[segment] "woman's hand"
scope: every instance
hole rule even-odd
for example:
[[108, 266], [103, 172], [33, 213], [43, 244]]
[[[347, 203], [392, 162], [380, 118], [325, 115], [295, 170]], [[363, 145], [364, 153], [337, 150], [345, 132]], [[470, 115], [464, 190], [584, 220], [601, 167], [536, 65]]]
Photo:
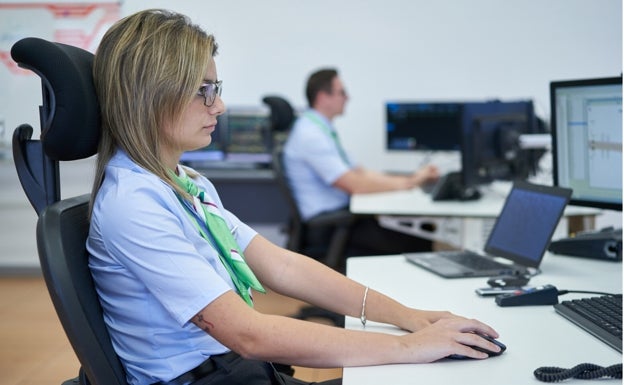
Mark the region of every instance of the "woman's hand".
[[414, 333], [410, 333], [400, 337], [405, 348], [406, 362], [411, 363], [425, 363], [435, 361], [446, 357], [452, 354], [459, 354], [470, 358], [481, 359], [488, 358], [487, 354], [470, 348], [473, 346], [477, 346], [486, 350], [496, 352], [500, 352], [500, 347], [479, 335], [487, 335], [494, 338], [498, 338], [498, 333], [487, 325], [477, 320], [458, 317], [440, 319]]
[[442, 319], [465, 319], [465, 318], [447, 311], [430, 311], [414, 309], [408, 309], [400, 325], [396, 325], [407, 331], [415, 332], [424, 328]]

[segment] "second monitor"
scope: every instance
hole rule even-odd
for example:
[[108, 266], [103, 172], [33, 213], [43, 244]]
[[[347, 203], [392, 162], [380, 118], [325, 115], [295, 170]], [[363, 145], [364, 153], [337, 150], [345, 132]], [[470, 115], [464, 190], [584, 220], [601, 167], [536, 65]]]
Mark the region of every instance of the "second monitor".
[[213, 132], [211, 145], [194, 151], [185, 152], [181, 158], [181, 162], [199, 169], [224, 168], [241, 168], [245, 169], [254, 168], [266, 168], [270, 167], [274, 144], [282, 139], [279, 134], [272, 132], [270, 125], [270, 114], [267, 108], [260, 106], [232, 106], [226, 112], [218, 117], [218, 122], [215, 132]]
[[524, 180], [537, 171], [537, 165], [543, 150], [527, 150], [520, 148], [520, 135], [542, 133], [545, 129], [535, 114], [532, 100], [496, 101], [446, 102], [386, 102], [386, 130], [388, 150], [429, 151], [461, 151], [461, 171], [446, 175], [434, 190], [433, 200], [468, 199], [475, 199], [479, 197], [478, 187], [496, 180]]
[[463, 103], [457, 102], [423, 102], [386, 102], [386, 124], [387, 150], [394, 150], [456, 151], [460, 149], [460, 131], [463, 109]]
[[532, 101], [527, 100], [505, 102], [497, 101], [481, 103], [466, 103], [464, 110], [461, 133], [462, 182], [465, 188], [475, 188], [481, 185], [489, 183], [495, 180], [525, 180], [536, 171], [539, 155], [532, 150], [525, 150], [520, 147], [520, 136], [526, 134], [536, 134], [542, 130], [535, 115]]

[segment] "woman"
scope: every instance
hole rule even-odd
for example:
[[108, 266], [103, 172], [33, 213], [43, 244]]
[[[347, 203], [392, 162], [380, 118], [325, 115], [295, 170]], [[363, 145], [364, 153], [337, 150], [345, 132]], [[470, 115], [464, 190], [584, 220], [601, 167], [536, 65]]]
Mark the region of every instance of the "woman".
[[[115, 350], [122, 361], [130, 384], [288, 384], [301, 382], [274, 371], [270, 362], [316, 367], [335, 367], [397, 363], [425, 363], [456, 353], [479, 359], [488, 356], [467, 345], [498, 352], [498, 347], [475, 333], [498, 337], [497, 332], [487, 325], [445, 312], [414, 310], [358, 283], [313, 260], [274, 245], [223, 208], [214, 186], [205, 178], [177, 163], [182, 152], [209, 146], [218, 116], [225, 111], [214, 59], [218, 47], [213, 39], [184, 16], [163, 10], [146, 10], [121, 19], [105, 34], [94, 58], [94, 80], [102, 114], [102, 132], [92, 198], [91, 226], [87, 246], [90, 253], [90, 265]], [[280, 316], [262, 314], [254, 310], [252, 294], [267, 289], [349, 316], [392, 324], [409, 332], [401, 336], [342, 329]]]

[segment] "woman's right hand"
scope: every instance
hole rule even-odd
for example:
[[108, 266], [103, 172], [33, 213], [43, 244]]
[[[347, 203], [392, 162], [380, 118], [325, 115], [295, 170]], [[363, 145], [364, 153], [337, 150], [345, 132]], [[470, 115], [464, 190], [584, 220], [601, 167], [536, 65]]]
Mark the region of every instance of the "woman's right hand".
[[471, 346], [477, 346], [486, 350], [496, 352], [501, 351], [498, 346], [479, 335], [487, 335], [494, 338], [498, 338], [498, 333], [491, 327], [475, 319], [453, 318], [443, 318], [416, 332], [407, 334], [400, 337], [405, 350], [406, 363], [423, 363], [432, 362], [446, 357], [453, 354], [457, 354], [476, 359], [483, 359], [489, 356], [485, 353], [472, 349]]

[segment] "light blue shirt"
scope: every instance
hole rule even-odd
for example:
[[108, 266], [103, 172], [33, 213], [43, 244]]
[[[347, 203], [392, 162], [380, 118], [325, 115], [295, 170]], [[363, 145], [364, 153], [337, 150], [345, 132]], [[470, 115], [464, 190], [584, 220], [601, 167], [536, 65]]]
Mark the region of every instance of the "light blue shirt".
[[337, 179], [352, 168], [352, 161], [345, 162], [341, 154], [339, 144], [331, 135], [335, 130], [330, 121], [314, 110], [309, 110], [297, 119], [284, 146], [284, 157], [285, 171], [301, 214], [304, 219], [308, 219], [325, 211], [329, 211], [348, 206], [350, 198], [349, 194], [332, 186]]
[[[230, 350], [189, 321], [202, 309], [224, 293], [235, 288], [216, 251], [210, 243], [203, 239], [171, 187], [157, 177], [138, 166], [124, 152], [118, 151], [108, 164], [105, 178], [95, 200], [87, 248], [90, 254], [89, 263], [113, 345], [123, 364], [130, 384], [149, 384], [163, 380], [167, 381], [195, 367], [212, 355], [224, 353]], [[221, 213], [243, 251], [257, 233], [226, 210], [221, 208]], [[206, 191], [218, 206], [223, 207], [213, 184], [201, 176], [194, 180], [198, 186]]]

